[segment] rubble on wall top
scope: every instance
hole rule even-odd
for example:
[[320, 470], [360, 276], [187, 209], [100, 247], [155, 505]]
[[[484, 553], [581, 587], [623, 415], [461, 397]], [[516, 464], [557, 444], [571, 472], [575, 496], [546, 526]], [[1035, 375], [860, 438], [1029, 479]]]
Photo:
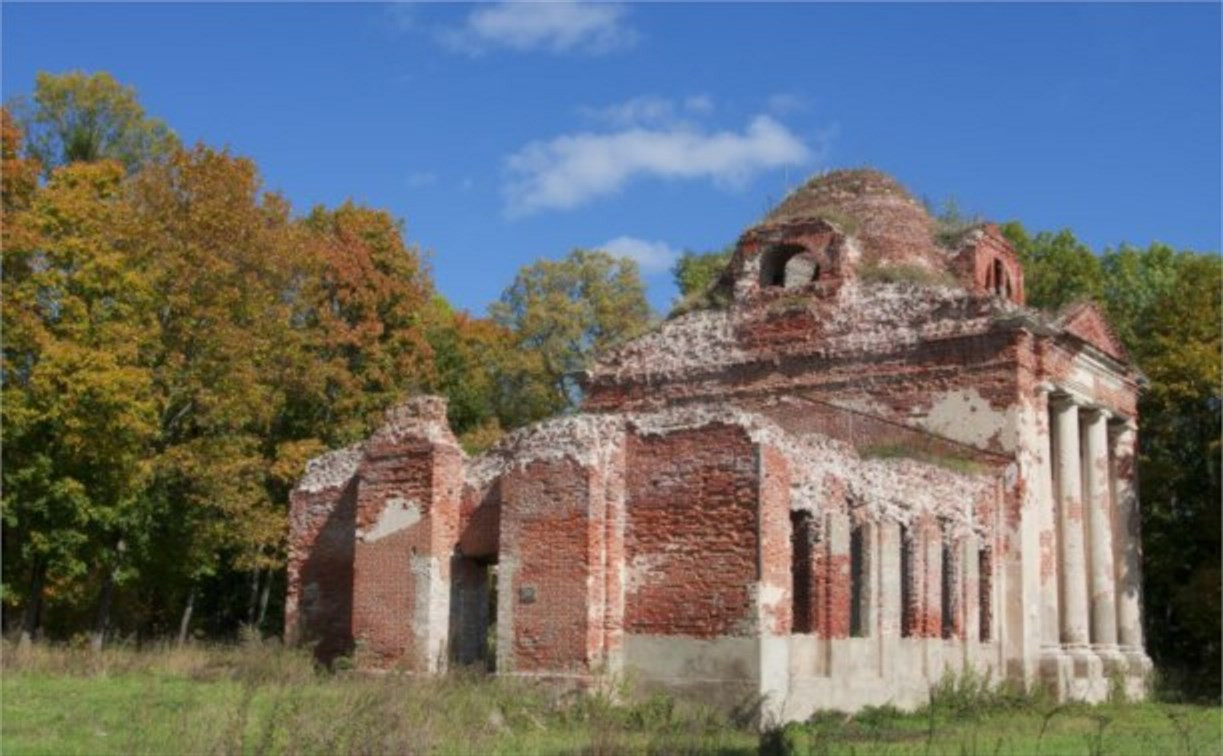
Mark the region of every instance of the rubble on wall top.
[[447, 420], [448, 401], [443, 397], [432, 395], [421, 395], [386, 409], [384, 424], [372, 435], [372, 440], [389, 440], [415, 436], [424, 438], [435, 444], [458, 446]]
[[357, 443], [345, 448], [328, 452], [312, 459], [307, 464], [305, 474], [296, 486], [296, 490], [306, 493], [315, 493], [332, 488], [336, 488], [345, 485], [355, 474], [364, 453], [364, 443]]

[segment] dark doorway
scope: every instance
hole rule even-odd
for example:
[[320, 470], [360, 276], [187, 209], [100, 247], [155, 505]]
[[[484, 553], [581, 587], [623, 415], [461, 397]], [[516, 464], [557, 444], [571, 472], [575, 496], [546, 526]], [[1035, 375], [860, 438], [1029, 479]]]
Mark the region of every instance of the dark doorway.
[[458, 665], [482, 668], [490, 672], [495, 671], [496, 655], [496, 584], [497, 578], [496, 561], [456, 556], [452, 572], [451, 603], [451, 659]]

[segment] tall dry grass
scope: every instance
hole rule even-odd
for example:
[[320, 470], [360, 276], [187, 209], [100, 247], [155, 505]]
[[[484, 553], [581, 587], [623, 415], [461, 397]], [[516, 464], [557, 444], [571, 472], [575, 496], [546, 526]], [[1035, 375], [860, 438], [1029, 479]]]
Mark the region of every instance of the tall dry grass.
[[182, 752], [218, 754], [376, 754], [538, 752], [591, 754], [749, 752], [755, 735], [712, 710], [662, 696], [638, 697], [624, 687], [578, 695], [564, 689], [520, 679], [492, 677], [462, 670], [438, 677], [327, 671], [317, 667], [306, 653], [249, 635], [238, 645], [157, 645], [138, 649], [120, 646], [94, 653], [87, 648], [36, 646], [24, 649], [4, 644], [0, 658], [3, 674], [34, 681], [56, 678], [91, 678], [87, 685], [112, 686], [114, 713], [101, 712], [98, 720], [119, 722], [123, 732], [110, 734], [101, 752], [143, 753]]

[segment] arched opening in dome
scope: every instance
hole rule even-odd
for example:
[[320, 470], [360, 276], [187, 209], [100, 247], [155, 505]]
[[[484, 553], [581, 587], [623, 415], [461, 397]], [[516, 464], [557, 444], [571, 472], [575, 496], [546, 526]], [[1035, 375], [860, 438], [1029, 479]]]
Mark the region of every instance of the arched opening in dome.
[[1012, 291], [1010, 279], [1001, 260], [995, 259], [993, 262], [991, 280], [991, 286], [988, 287], [996, 294], [1010, 299]]
[[762, 288], [783, 288], [788, 289], [797, 288], [818, 280], [821, 272], [819, 260], [816, 255], [797, 245], [780, 245], [767, 249], [762, 256], [759, 281]]

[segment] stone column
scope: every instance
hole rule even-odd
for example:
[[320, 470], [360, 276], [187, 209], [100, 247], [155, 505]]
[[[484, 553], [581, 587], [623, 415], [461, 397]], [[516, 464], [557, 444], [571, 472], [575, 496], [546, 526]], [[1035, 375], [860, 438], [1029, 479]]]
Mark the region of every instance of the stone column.
[[901, 602], [901, 582], [909, 577], [901, 572], [901, 537], [899, 524], [892, 520], [883, 520], [878, 525], [879, 599], [878, 603], [879, 621], [880, 674], [886, 679], [891, 679], [894, 672], [901, 634], [902, 613]]
[[1134, 670], [1150, 668], [1150, 662], [1145, 653], [1141, 615], [1141, 595], [1142, 575], [1140, 521], [1136, 474], [1136, 425], [1131, 419], [1112, 425], [1112, 457], [1111, 473], [1114, 502], [1114, 543], [1116, 586], [1116, 617], [1118, 636], [1122, 652]]
[[1117, 649], [1117, 635], [1112, 536], [1112, 511], [1107, 423], [1112, 414], [1105, 409], [1091, 409], [1083, 413], [1085, 446], [1084, 453], [1085, 502], [1088, 526], [1090, 566], [1089, 573], [1091, 630], [1092, 647], [1108, 665], [1121, 664], [1123, 660]]
[[1056, 446], [1055, 466], [1057, 482], [1058, 519], [1059, 523], [1061, 601], [1060, 606], [1061, 640], [1066, 649], [1086, 649], [1089, 640], [1088, 620], [1087, 579], [1084, 540], [1079, 415], [1079, 408], [1070, 397], [1058, 396], [1051, 402]]
[[1049, 399], [1053, 387], [1046, 382], [1036, 386], [1036, 438], [1038, 448], [1034, 449], [1032, 477], [1029, 482], [1038, 505], [1040, 614], [1040, 641], [1042, 657], [1060, 657], [1059, 578], [1056, 506], [1054, 493], [1053, 454]]

